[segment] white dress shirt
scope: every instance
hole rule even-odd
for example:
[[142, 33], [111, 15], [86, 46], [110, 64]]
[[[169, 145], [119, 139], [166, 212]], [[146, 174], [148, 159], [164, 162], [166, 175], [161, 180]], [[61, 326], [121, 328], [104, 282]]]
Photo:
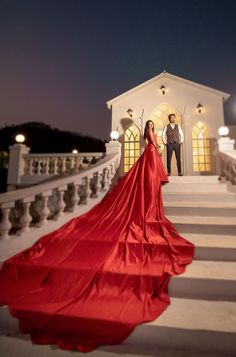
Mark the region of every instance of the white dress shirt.
[[[173, 130], [174, 128], [175, 127], [173, 126], [178, 125], [179, 134], [180, 138], [178, 139], [180, 139], [180, 143], [183, 143], [184, 139], [183, 132], [180, 126], [180, 125], [174, 123], [170, 123], [170, 124]], [[167, 127], [166, 125], [165, 127], [162, 134], [162, 139], [165, 145], [166, 143], [167, 145], [167, 137], [166, 133]]]

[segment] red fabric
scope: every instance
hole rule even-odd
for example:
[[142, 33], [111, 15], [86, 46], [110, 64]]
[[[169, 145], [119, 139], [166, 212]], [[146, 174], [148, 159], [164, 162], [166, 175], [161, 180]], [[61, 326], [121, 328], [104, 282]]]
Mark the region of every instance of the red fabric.
[[0, 276], [0, 304], [7, 304], [12, 315], [19, 319], [20, 330], [30, 334], [33, 342], [43, 344], [57, 344], [64, 349], [75, 349], [86, 352], [91, 350], [102, 344], [116, 344], [125, 339], [132, 331], [136, 325], [155, 319], [166, 309], [169, 303], [168, 284], [170, 276], [184, 272], [185, 266], [192, 261], [194, 246], [179, 235], [173, 225], [164, 215], [161, 192], [161, 185], [168, 182], [162, 162], [153, 145], [149, 142], [138, 160], [115, 188], [97, 205], [87, 213], [70, 221], [59, 229], [43, 237], [30, 248], [7, 260], [3, 265]]

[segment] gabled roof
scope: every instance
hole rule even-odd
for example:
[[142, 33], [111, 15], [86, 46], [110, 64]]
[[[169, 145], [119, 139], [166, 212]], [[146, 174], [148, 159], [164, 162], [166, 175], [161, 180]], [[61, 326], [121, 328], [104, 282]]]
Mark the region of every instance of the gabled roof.
[[139, 90], [161, 79], [166, 79], [164, 78], [172, 79], [179, 82], [210, 92], [223, 98], [224, 102], [225, 101], [230, 97], [230, 94], [225, 92], [220, 91], [215, 89], [195, 82], [176, 76], [169, 73], [165, 71], [162, 72], [162, 73], [156, 76], [129, 90], [110, 100], [106, 102], [107, 105], [110, 110], [112, 105], [112, 104], [124, 98], [129, 95], [134, 93]]

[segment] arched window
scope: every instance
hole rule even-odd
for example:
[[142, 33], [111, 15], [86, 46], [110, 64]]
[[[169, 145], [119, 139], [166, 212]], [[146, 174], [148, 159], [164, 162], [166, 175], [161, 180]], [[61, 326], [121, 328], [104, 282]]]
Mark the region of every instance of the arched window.
[[124, 137], [124, 171], [125, 173], [129, 171], [129, 170], [139, 157], [140, 155], [140, 131], [137, 126], [133, 125], [131, 125], [125, 130]]
[[174, 113], [176, 116], [176, 124], [180, 124], [181, 126], [181, 118], [177, 111], [169, 105], [167, 103], [163, 103], [158, 106], [158, 107], [153, 113], [150, 119], [154, 122], [157, 135], [157, 139], [158, 143], [161, 147], [161, 150], [164, 150], [164, 145], [162, 139], [162, 133], [165, 126], [169, 123], [168, 116], [170, 114]]
[[208, 133], [208, 129], [206, 125], [201, 122], [199, 122], [193, 127], [192, 132], [192, 137], [193, 159], [193, 170], [194, 172], [211, 171], [211, 156], [210, 141]]

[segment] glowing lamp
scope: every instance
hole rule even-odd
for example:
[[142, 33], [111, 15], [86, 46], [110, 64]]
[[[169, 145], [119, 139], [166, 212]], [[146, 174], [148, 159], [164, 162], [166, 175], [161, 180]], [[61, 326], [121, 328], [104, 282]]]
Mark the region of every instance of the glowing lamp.
[[77, 149], [73, 149], [75, 150], [72, 150], [73, 155], [74, 154], [78, 154], [78, 150]]
[[117, 140], [119, 138], [119, 134], [118, 131], [115, 130], [111, 132], [110, 135], [111, 139], [113, 140]]
[[17, 134], [15, 137], [15, 141], [18, 143], [23, 143], [25, 140], [25, 136], [22, 134]]
[[221, 136], [227, 136], [229, 134], [229, 130], [228, 127], [224, 126], [220, 127], [218, 130], [218, 134]]

